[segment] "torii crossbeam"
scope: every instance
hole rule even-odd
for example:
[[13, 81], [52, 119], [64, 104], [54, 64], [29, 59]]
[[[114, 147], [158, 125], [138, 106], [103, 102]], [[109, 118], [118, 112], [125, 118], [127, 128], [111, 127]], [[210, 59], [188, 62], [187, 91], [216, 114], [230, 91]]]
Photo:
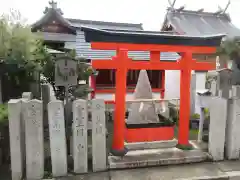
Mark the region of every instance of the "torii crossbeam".
[[[182, 147], [189, 146], [189, 129], [190, 107], [190, 92], [191, 70], [215, 70], [215, 63], [197, 62], [191, 58], [193, 53], [200, 54], [215, 53], [216, 47], [220, 45], [223, 35], [217, 35], [205, 37], [194, 37], [180, 36], [165, 34], [138, 33], [123, 31], [109, 31], [87, 28], [82, 28], [85, 34], [86, 41], [91, 43], [91, 48], [101, 50], [117, 50], [116, 56], [111, 58], [113, 60], [95, 60], [91, 63], [95, 69], [116, 69], [116, 81], [115, 104], [114, 133], [113, 137], [112, 154], [121, 156], [125, 154], [126, 150], [124, 146], [125, 114], [126, 79], [128, 69], [141, 70], [139, 69], [154, 70], [181, 70], [180, 83], [180, 106], [179, 125], [178, 144]], [[134, 61], [128, 57], [128, 51], [150, 51], [150, 61]], [[162, 62], [160, 59], [160, 52], [177, 52], [181, 54], [182, 58], [175, 62]]]

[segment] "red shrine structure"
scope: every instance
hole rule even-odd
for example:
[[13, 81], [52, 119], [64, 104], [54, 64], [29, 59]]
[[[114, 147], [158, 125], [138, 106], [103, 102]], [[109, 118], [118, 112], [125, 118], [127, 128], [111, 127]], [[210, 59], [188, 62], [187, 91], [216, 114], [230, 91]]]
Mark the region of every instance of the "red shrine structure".
[[[117, 52], [116, 56], [112, 57], [112, 60], [107, 60], [101, 59], [92, 61], [93, 67], [97, 69], [116, 69], [116, 75], [115, 107], [114, 128], [112, 151], [113, 155], [120, 156], [125, 155], [127, 151], [124, 146], [125, 134], [125, 118], [126, 84], [127, 70], [139, 70], [143, 69], [150, 70], [180, 70], [181, 74], [180, 78], [181, 82], [180, 91], [180, 111], [179, 128], [178, 141], [179, 147], [189, 146], [189, 128], [190, 106], [190, 90], [191, 70], [215, 70], [215, 63], [202, 62], [198, 62], [191, 57], [193, 53], [201, 54], [206, 53], [215, 53], [216, 47], [220, 45], [223, 35], [211, 35], [202, 37], [173, 35], [139, 32], [132, 32], [108, 30], [103, 30], [85, 27], [81, 27], [85, 34], [85, 41], [91, 43], [91, 48], [101, 50], [116, 50]], [[128, 51], [150, 51], [150, 61], [132, 61], [132, 59], [128, 57]], [[178, 62], [165, 62], [159, 61], [160, 52], [176, 52], [180, 53], [181, 57]]]

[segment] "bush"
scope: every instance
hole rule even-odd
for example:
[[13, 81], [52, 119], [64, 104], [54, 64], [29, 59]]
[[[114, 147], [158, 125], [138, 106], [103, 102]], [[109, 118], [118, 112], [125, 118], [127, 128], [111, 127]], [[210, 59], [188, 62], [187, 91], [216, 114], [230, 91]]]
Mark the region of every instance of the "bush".
[[196, 113], [192, 115], [191, 118], [192, 119], [200, 119], [200, 115]]
[[0, 104], [0, 127], [4, 126], [8, 124], [8, 114], [7, 105], [5, 104]]

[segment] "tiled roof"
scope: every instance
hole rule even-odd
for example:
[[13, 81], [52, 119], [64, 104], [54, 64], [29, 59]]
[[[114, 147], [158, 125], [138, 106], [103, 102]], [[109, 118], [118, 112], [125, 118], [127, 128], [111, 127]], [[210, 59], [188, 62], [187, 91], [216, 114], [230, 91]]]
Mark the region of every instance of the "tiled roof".
[[134, 29], [143, 30], [142, 24], [141, 23], [137, 24], [131, 23], [125, 23], [113, 22], [101, 21], [89, 20], [75, 19], [67, 18], [67, 19], [72, 25], [72, 26], [76, 27], [80, 27], [85, 25], [100, 26], [109, 26], [124, 27], [128, 29]]
[[231, 23], [231, 20], [228, 14], [214, 13], [197, 11], [181, 10], [180, 11], [173, 9], [168, 9], [164, 25], [169, 24], [173, 27], [175, 31], [181, 34], [184, 34], [196, 36], [202, 35], [219, 34], [225, 34], [229, 37], [236, 37], [240, 36], [240, 30]]

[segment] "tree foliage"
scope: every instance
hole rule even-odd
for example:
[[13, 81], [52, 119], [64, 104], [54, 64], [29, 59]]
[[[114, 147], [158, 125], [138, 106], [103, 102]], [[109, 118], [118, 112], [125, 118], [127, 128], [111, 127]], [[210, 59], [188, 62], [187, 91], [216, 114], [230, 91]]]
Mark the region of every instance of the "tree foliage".
[[27, 77], [33, 77], [33, 72], [40, 71], [41, 69], [40, 63], [43, 57], [40, 51], [43, 46], [41, 39], [35, 34], [31, 32], [30, 26], [26, 25], [21, 17], [20, 13], [16, 11], [12, 11], [7, 15], [2, 15], [0, 18], [0, 56], [4, 63], [7, 64], [16, 65], [15, 71], [9, 73], [17, 73], [25, 69]]
[[218, 55], [226, 55], [232, 60], [237, 60], [239, 59], [240, 61], [240, 39], [238, 38], [234, 38], [232, 39], [228, 39], [222, 42], [220, 46], [217, 51]]

